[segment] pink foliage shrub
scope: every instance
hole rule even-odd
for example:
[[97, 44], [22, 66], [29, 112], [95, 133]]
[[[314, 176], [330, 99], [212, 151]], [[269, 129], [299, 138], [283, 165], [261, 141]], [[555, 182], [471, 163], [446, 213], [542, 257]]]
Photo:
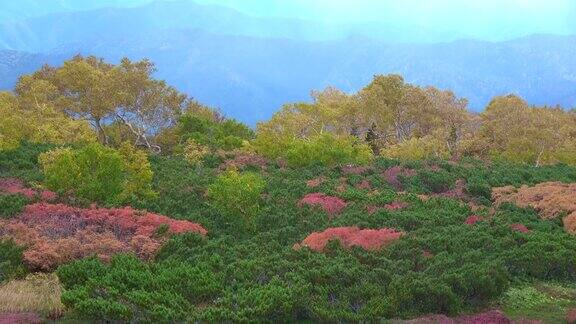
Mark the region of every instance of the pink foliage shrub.
[[454, 188], [446, 191], [437, 195], [437, 196], [449, 198], [454, 199], [464, 200], [465, 201], [469, 199], [468, 195], [466, 193], [466, 181], [462, 179], [458, 179], [455, 183], [455, 184]]
[[307, 180], [306, 183], [308, 187], [312, 188], [316, 187], [320, 185], [326, 181], [326, 178], [322, 176], [309, 180]]
[[408, 207], [409, 205], [408, 203], [400, 201], [394, 201], [390, 203], [385, 205], [384, 208], [385, 209], [391, 211], [404, 209]]
[[366, 205], [367, 212], [370, 216], [371, 215], [375, 213], [381, 209], [382, 209], [382, 207], [373, 205], [368, 205], [367, 207]]
[[219, 168], [222, 170], [227, 170], [232, 168], [241, 170], [247, 167], [247, 166], [251, 166], [262, 169], [266, 169], [268, 164], [268, 160], [262, 156], [256, 154], [241, 152], [235, 152], [234, 156], [226, 160]]
[[576, 308], [570, 308], [572, 309], [568, 309], [565, 318], [567, 323], [570, 324], [576, 324]]
[[298, 249], [305, 246], [318, 252], [323, 251], [329, 241], [334, 239], [339, 240], [342, 246], [346, 248], [349, 248], [353, 246], [358, 246], [366, 250], [379, 250], [394, 241], [400, 238], [404, 233], [395, 231], [395, 230], [386, 228], [378, 229], [360, 229], [357, 227], [339, 227], [337, 228], [329, 228], [322, 232], [315, 232], [309, 235], [300, 243], [295, 245], [294, 248]]
[[404, 209], [410, 206], [409, 205], [409, 204], [405, 202], [399, 201], [394, 201], [390, 203], [383, 206], [378, 206], [370, 205], [365, 208], [367, 208], [367, 212], [371, 215], [375, 213], [379, 210], [384, 209], [388, 211], [395, 211]]
[[496, 324], [504, 324], [513, 323], [513, 321], [506, 317], [506, 316], [502, 311], [498, 310], [494, 310], [490, 311], [477, 314], [469, 315], [463, 315], [455, 318], [456, 323], [463, 324], [483, 324], [487, 323]]
[[347, 165], [342, 167], [341, 168], [342, 173], [347, 174], [351, 174], [360, 175], [365, 173], [371, 169], [369, 167], [357, 166], [351, 165]]
[[300, 208], [302, 205], [317, 206], [321, 208], [325, 211], [331, 216], [333, 216], [341, 212], [347, 205], [345, 201], [337, 197], [328, 196], [322, 193], [310, 193], [301, 199], [299, 203]]
[[366, 180], [363, 180], [357, 184], [356, 185], [355, 187], [358, 189], [363, 190], [368, 190], [372, 189], [372, 187], [369, 181], [365, 179]]
[[398, 176], [411, 177], [416, 175], [416, 171], [411, 169], [399, 166], [395, 166], [386, 170], [383, 174], [383, 176], [388, 183], [397, 190], [402, 190], [403, 187]]
[[530, 231], [524, 224], [516, 223], [515, 224], [511, 224], [510, 227], [513, 230], [523, 233], [529, 233]]
[[[27, 206], [22, 214], [11, 220], [0, 223], [0, 237], [8, 237], [14, 239], [16, 243], [25, 246], [24, 259], [32, 268], [46, 271], [54, 269], [58, 265], [91, 255], [95, 255], [106, 261], [114, 254], [124, 252], [133, 252], [142, 258], [147, 260], [152, 258], [165, 240], [167, 235], [189, 232], [194, 232], [205, 236], [208, 232], [200, 225], [187, 221], [177, 220], [161, 215], [135, 210], [130, 207], [113, 209], [95, 208], [82, 209], [59, 204], [36, 203]], [[166, 235], [156, 235], [161, 224], [166, 226]]]
[[479, 222], [484, 220], [484, 218], [476, 215], [471, 215], [466, 219], [464, 223], [468, 225], [473, 225]]
[[445, 315], [430, 315], [428, 316], [406, 321], [403, 323], [418, 324], [487, 324], [485, 323], [494, 324], [506, 324], [513, 323], [513, 321], [507, 318], [505, 314], [501, 311], [497, 310], [489, 311], [477, 314], [466, 315], [462, 315], [457, 317], [451, 318]]
[[21, 180], [14, 178], [8, 178], [4, 179], [0, 179], [0, 194], [20, 194], [30, 199], [38, 199], [42, 201], [52, 201], [56, 199], [56, 193], [48, 190], [35, 190], [30, 188], [26, 188]]
[[0, 314], [0, 324], [39, 324], [44, 322], [37, 314], [33, 313], [7, 313], [5, 314]]

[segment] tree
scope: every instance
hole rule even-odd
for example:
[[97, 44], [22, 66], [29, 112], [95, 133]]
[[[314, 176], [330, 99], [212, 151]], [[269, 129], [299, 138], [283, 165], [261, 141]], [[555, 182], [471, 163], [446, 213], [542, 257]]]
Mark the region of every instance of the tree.
[[397, 144], [409, 139], [413, 136], [425, 136], [434, 120], [434, 111], [426, 92], [420, 88], [406, 83], [402, 77], [398, 75], [376, 75], [371, 83], [364, 88], [358, 93], [368, 125], [374, 125], [380, 137], [381, 146]]
[[156, 70], [154, 64], [147, 60], [132, 62], [125, 57], [118, 66], [114, 68], [112, 76], [118, 90], [117, 107], [114, 111], [114, 117], [127, 126], [134, 136], [136, 146], [143, 146], [152, 152], [160, 153], [162, 147], [151, 142], [151, 138], [162, 129], [173, 126], [187, 101], [186, 96], [180, 93], [174, 88], [167, 85], [164, 81], [154, 80], [151, 76]]
[[76, 56], [71, 60], [64, 62], [63, 66], [54, 70], [50, 79], [57, 88], [62, 97], [59, 101], [59, 106], [69, 115], [73, 117], [84, 119], [89, 121], [97, 131], [99, 140], [104, 144], [108, 144], [108, 138], [103, 128], [103, 124], [106, 119], [111, 117], [117, 106], [117, 99], [115, 94], [117, 93], [116, 83], [112, 81], [112, 75], [113, 65], [107, 63], [102, 59], [91, 56], [86, 58], [80, 56]]
[[572, 114], [559, 108], [530, 107], [526, 101], [514, 95], [495, 97], [481, 115], [482, 123], [476, 139], [479, 152], [481, 156], [521, 163], [526, 163], [538, 166], [545, 164], [560, 162], [575, 163], [576, 159], [574, 154], [570, 154], [576, 143], [575, 131], [576, 123]]
[[137, 146], [142, 146], [153, 152], [160, 152], [160, 147], [151, 140], [163, 129], [174, 125], [179, 115], [189, 101], [186, 96], [164, 82], [151, 78], [156, 68], [149, 60], [133, 62], [124, 58], [119, 65], [114, 65], [94, 56], [85, 57], [76, 56], [59, 67], [45, 66], [33, 74], [21, 77], [17, 85], [15, 91], [23, 106], [37, 110], [41, 107], [48, 106], [74, 119], [88, 121], [96, 131], [101, 144], [110, 144], [107, 126], [115, 121], [123, 124], [132, 136], [133, 143]]
[[18, 147], [21, 141], [39, 142], [56, 144], [75, 143], [89, 143], [95, 141], [95, 134], [85, 121], [75, 120], [60, 112], [55, 108], [50, 98], [51, 89], [48, 84], [42, 81], [26, 83], [34, 90], [27, 91], [27, 96], [20, 96], [9, 93], [0, 93], [0, 114], [2, 118], [0, 125], [0, 150], [11, 149]]

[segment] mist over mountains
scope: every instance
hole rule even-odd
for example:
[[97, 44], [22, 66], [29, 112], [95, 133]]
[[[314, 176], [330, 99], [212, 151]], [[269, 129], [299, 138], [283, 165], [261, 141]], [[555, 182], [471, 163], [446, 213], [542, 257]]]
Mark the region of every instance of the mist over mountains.
[[492, 96], [509, 93], [521, 95], [533, 104], [576, 107], [576, 36], [537, 35], [501, 42], [491, 42], [479, 40], [453, 40], [454, 36], [438, 31], [393, 26], [377, 23], [330, 23], [283, 18], [253, 17], [226, 7], [193, 4], [189, 1], [161, 2], [140, 5], [134, 1], [133, 7], [110, 7], [77, 11], [69, 10], [15, 20], [3, 18], [0, 22], [0, 89], [12, 89], [19, 75], [33, 71], [45, 63], [57, 64], [76, 54], [97, 55], [116, 63], [123, 55], [133, 59], [148, 58], [158, 65], [157, 76], [204, 103], [217, 107], [228, 115], [252, 124], [268, 117], [284, 103], [308, 99], [310, 90], [332, 85], [347, 91], [356, 91], [369, 82], [374, 74], [400, 73], [410, 82], [450, 89], [460, 96], [469, 98], [471, 110], [481, 111]]

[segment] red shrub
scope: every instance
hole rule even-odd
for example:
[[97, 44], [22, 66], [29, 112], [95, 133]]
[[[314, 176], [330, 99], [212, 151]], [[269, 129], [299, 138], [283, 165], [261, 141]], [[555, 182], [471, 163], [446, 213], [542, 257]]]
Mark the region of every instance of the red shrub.
[[513, 323], [513, 321], [507, 318], [505, 314], [501, 311], [497, 310], [492, 310], [484, 313], [469, 315], [463, 315], [456, 318], [455, 317], [456, 323], [463, 324], [483, 324], [487, 323], [494, 324], [504, 324]]
[[382, 207], [373, 205], [368, 205], [370, 206], [366, 206], [367, 212], [370, 216], [371, 215], [375, 213], [381, 209], [382, 209]]
[[455, 184], [454, 188], [449, 190], [442, 193], [436, 194], [437, 196], [455, 199], [464, 200], [466, 201], [470, 199], [469, 198], [465, 191], [466, 189], [466, 181], [462, 179], [460, 179], [455, 182]]
[[433, 257], [434, 257], [434, 253], [433, 255], [430, 251], [424, 250], [422, 254], [422, 255], [425, 259], [429, 259]]
[[476, 215], [471, 215], [466, 219], [464, 223], [468, 225], [472, 225], [476, 224], [476, 223], [484, 220], [485, 219], [481, 217]]
[[91, 255], [95, 255], [104, 260], [108, 259], [114, 254], [122, 252], [133, 252], [144, 259], [151, 259], [167, 237], [154, 235], [160, 225], [166, 225], [167, 234], [174, 234], [188, 232], [195, 232], [205, 236], [207, 232], [201, 225], [186, 221], [170, 219], [166, 216], [134, 210], [130, 207], [116, 209], [92, 208], [86, 209], [76, 208], [60, 204], [50, 204], [38, 203], [27, 206], [22, 214], [15, 218], [0, 224], [0, 237], [9, 237], [14, 239], [16, 243], [25, 246], [24, 259], [33, 268], [47, 271], [53, 269], [60, 264]]
[[341, 168], [341, 172], [345, 174], [351, 174], [360, 175], [365, 173], [371, 169], [369, 167], [357, 166], [351, 165], [347, 165], [342, 167]]
[[565, 318], [568, 324], [576, 324], [576, 308], [570, 308], [572, 309], [568, 309], [566, 314]]
[[398, 166], [394, 166], [386, 170], [383, 174], [383, 176], [387, 182], [397, 190], [402, 190], [403, 187], [398, 176], [411, 177], [416, 175], [416, 171], [414, 170]]
[[358, 189], [363, 190], [368, 190], [372, 189], [372, 187], [369, 181], [365, 179], [365, 180], [362, 181], [354, 186]]
[[20, 194], [25, 196], [30, 199], [34, 199], [36, 195], [36, 191], [32, 189], [26, 188], [21, 180], [13, 178], [9, 178], [5, 179], [0, 179], [0, 192], [7, 194]]
[[326, 178], [322, 176], [320, 177], [319, 177], [306, 181], [307, 186], [311, 188], [312, 188], [316, 187], [320, 185], [326, 181]]
[[46, 190], [38, 191], [30, 188], [26, 188], [21, 180], [14, 178], [6, 178], [4, 179], [0, 179], [0, 194], [20, 194], [30, 199], [38, 199], [42, 201], [52, 201], [56, 199], [56, 195], [54, 192]]
[[408, 207], [409, 205], [408, 203], [399, 201], [394, 201], [389, 204], [384, 205], [384, 209], [391, 211], [404, 209]]
[[341, 199], [336, 197], [328, 196], [322, 193], [311, 193], [302, 198], [299, 203], [299, 206], [305, 205], [314, 206], [319, 206], [331, 216], [335, 215], [341, 212], [347, 205], [347, 203]]
[[485, 323], [494, 324], [508, 324], [514, 322], [508, 319], [504, 313], [498, 310], [493, 310], [487, 312], [476, 314], [467, 315], [463, 315], [453, 318], [451, 318], [445, 315], [430, 315], [425, 317], [421, 317], [416, 319], [405, 321], [405, 323], [422, 324], [487, 324]]
[[384, 228], [375, 230], [376, 229], [364, 229], [362, 230], [357, 227], [340, 227], [336, 228], [329, 228], [322, 232], [315, 232], [307, 236], [300, 244], [296, 244], [293, 248], [298, 249], [305, 246], [311, 249], [319, 252], [323, 251], [328, 242], [334, 239], [339, 240], [343, 247], [348, 248], [355, 246], [359, 246], [366, 250], [380, 250], [381, 248], [398, 239], [404, 234], [391, 229]]
[[5, 314], [0, 314], [0, 324], [38, 324], [44, 322], [37, 314], [33, 313], [7, 313]]
[[513, 230], [523, 233], [528, 233], [531, 231], [523, 224], [518, 223], [514, 224], [511, 224], [510, 227]]
[[231, 168], [238, 169], [242, 170], [248, 166], [256, 167], [262, 169], [266, 169], [268, 164], [268, 160], [260, 155], [248, 153], [240, 152], [235, 152], [234, 156], [230, 159], [227, 159], [219, 168], [222, 170], [227, 170]]
[[370, 205], [366, 207], [367, 209], [368, 214], [373, 214], [379, 210], [384, 209], [388, 211], [392, 211], [401, 210], [406, 208], [410, 205], [408, 203], [400, 201], [394, 201], [390, 203], [383, 206], [384, 207], [378, 206]]

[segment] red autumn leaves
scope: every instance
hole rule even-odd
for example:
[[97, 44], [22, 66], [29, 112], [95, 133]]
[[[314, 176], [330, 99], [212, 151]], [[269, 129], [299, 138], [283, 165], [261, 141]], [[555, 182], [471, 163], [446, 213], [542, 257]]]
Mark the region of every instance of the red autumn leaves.
[[47, 190], [35, 190], [30, 188], [26, 188], [21, 180], [14, 178], [7, 178], [5, 179], [0, 179], [0, 194], [20, 194], [30, 199], [38, 199], [42, 201], [52, 201], [56, 199], [56, 195], [54, 192]]
[[337, 214], [341, 212], [347, 205], [345, 201], [339, 198], [326, 195], [322, 193], [310, 193], [301, 199], [298, 206], [306, 205], [319, 207], [325, 211], [328, 215], [332, 217]]
[[315, 232], [306, 237], [301, 243], [294, 245], [295, 250], [305, 246], [315, 251], [322, 252], [330, 240], [336, 240], [340, 241], [341, 245], [346, 248], [350, 248], [354, 246], [358, 246], [366, 250], [372, 251], [379, 250], [394, 241], [400, 238], [404, 233], [385, 228], [379, 229], [360, 229], [357, 227], [339, 227], [335, 228], [329, 228], [322, 232]]
[[13, 239], [16, 243], [25, 247], [24, 258], [27, 264], [33, 269], [49, 271], [61, 264], [85, 257], [95, 255], [104, 260], [117, 253], [133, 252], [143, 259], [151, 259], [167, 238], [159, 230], [161, 225], [165, 225], [167, 235], [188, 232], [194, 232], [205, 236], [207, 232], [201, 225], [186, 221], [174, 220], [164, 216], [135, 210], [129, 207], [115, 209], [93, 208], [88, 209], [76, 208], [60, 204], [37, 203], [27, 206], [22, 214], [8, 221], [0, 222], [0, 237]]
[[[530, 231], [524, 224], [518, 223], [513, 223], [515, 224], [510, 224], [509, 227], [511, 230], [523, 233], [529, 233]], [[483, 217], [475, 215], [470, 215], [464, 222], [464, 224], [469, 225], [474, 225], [479, 222], [487, 220]]]

